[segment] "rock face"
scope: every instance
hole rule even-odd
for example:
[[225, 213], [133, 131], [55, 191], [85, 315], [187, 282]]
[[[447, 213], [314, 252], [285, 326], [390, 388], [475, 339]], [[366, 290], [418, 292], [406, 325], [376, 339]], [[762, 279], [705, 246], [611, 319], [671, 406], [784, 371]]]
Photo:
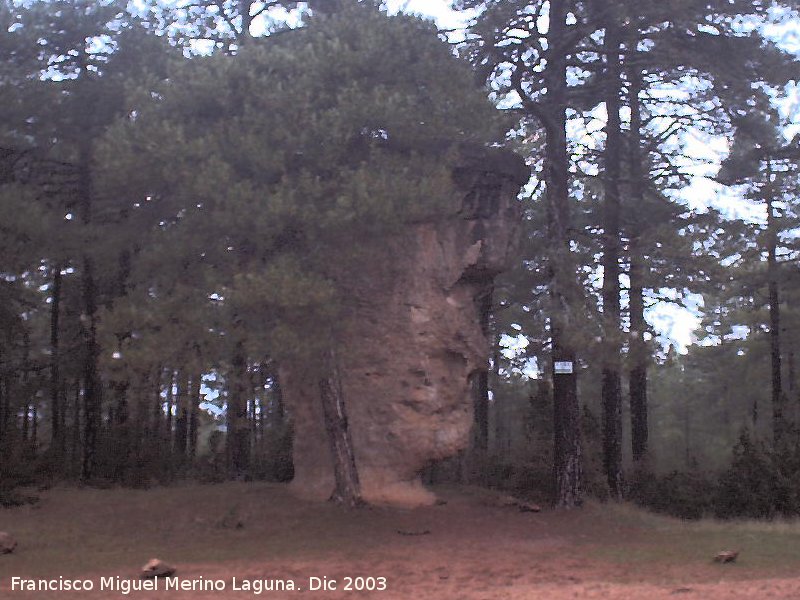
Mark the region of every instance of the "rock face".
[[[516, 196], [530, 174], [521, 158], [503, 150], [462, 152], [462, 167], [453, 175], [464, 195], [460, 210], [432, 221], [413, 224], [381, 243], [383, 254], [377, 254], [356, 273], [343, 274], [351, 294], [352, 307], [343, 325], [344, 335], [337, 349], [342, 388], [363, 497], [369, 503], [411, 506], [434, 503], [435, 497], [421, 486], [418, 473], [432, 461], [452, 456], [467, 447], [473, 416], [470, 377], [487, 366], [489, 347], [482, 332], [477, 300], [489, 290], [495, 276], [505, 268], [517, 237], [522, 214]], [[282, 367], [282, 382], [285, 398], [293, 412], [295, 432], [294, 453], [295, 478], [291, 484], [296, 493], [306, 498], [326, 500], [334, 487], [333, 464], [316, 382], [304, 374], [303, 364]]]

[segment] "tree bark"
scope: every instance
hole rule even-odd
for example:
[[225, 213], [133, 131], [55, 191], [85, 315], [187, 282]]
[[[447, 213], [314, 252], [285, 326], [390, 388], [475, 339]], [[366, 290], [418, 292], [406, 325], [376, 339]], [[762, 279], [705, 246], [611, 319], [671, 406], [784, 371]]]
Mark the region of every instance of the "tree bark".
[[[648, 351], [644, 336], [647, 329], [644, 311], [644, 289], [647, 269], [640, 244], [641, 228], [637, 222], [634, 226], [636, 230], [631, 232], [629, 237], [630, 283], [629, 300], [631, 341], [630, 346], [629, 397], [631, 420], [631, 437], [632, 455], [635, 466], [647, 455], [649, 434], [648, 413]], [[634, 210], [644, 202], [644, 181], [641, 132], [642, 123], [640, 94], [642, 85], [641, 76], [636, 59], [636, 45], [639, 39], [635, 36], [628, 46], [632, 64], [628, 71], [629, 89], [629, 106], [631, 113], [629, 152], [628, 160], [631, 176], [631, 189], [632, 205]]]
[[154, 375], [154, 392], [152, 408], [152, 426], [150, 429], [151, 438], [157, 448], [161, 446], [161, 432], [163, 416], [163, 401], [161, 396], [162, 390], [162, 383], [163, 367], [159, 365], [155, 370]]
[[767, 206], [767, 242], [768, 264], [768, 298], [770, 327], [769, 331], [771, 366], [771, 394], [773, 418], [773, 439], [776, 447], [781, 446], [784, 440], [785, 427], [784, 412], [784, 401], [782, 385], [781, 358], [779, 277], [777, 257], [777, 246], [778, 238], [776, 217], [774, 207], [775, 196], [772, 181], [771, 159], [767, 157], [767, 181], [765, 187], [765, 198]]
[[81, 382], [79, 379], [74, 382], [74, 393], [72, 431], [71, 456], [70, 456], [73, 473], [79, 472], [79, 467], [82, 472], [82, 462], [79, 466], [79, 458], [82, 457], [81, 436], [81, 426], [82, 422], [81, 405]]
[[[563, 42], [568, 37], [566, 23], [568, 4], [565, 0], [551, 0], [550, 5], [548, 44], [550, 51], [544, 76], [548, 93], [547, 108], [548, 117], [545, 123], [546, 141], [546, 179], [548, 210], [548, 233], [552, 251], [550, 269], [552, 367], [554, 410], [554, 466], [556, 505], [561, 508], [571, 509], [581, 505], [583, 492], [579, 405], [577, 391], [577, 375], [576, 354], [569, 329], [569, 312], [574, 308], [570, 292], [570, 280], [574, 277], [570, 244], [569, 165], [566, 133], [567, 51]], [[555, 363], [570, 364], [571, 372], [556, 372]]]
[[188, 437], [189, 417], [190, 409], [189, 407], [191, 394], [188, 376], [185, 372], [181, 372], [178, 377], [178, 383], [174, 443], [173, 450], [176, 456], [179, 461], [184, 461], [187, 455]]
[[6, 435], [7, 427], [10, 411], [8, 404], [8, 381], [6, 377], [0, 377], [0, 449], [3, 449], [6, 439]]
[[621, 252], [620, 201], [619, 183], [621, 168], [622, 136], [620, 114], [621, 104], [620, 97], [622, 85], [621, 70], [621, 37], [619, 28], [614, 21], [616, 11], [612, 11], [605, 32], [606, 61], [605, 102], [607, 114], [606, 139], [604, 154], [603, 254], [602, 264], [604, 271], [602, 289], [604, 335], [603, 348], [602, 386], [601, 391], [603, 414], [602, 426], [603, 430], [604, 467], [611, 496], [621, 500], [623, 488], [622, 455], [621, 320], [620, 287], [620, 256]]
[[27, 328], [23, 335], [23, 362], [20, 377], [20, 386], [21, 398], [23, 402], [22, 407], [22, 411], [21, 430], [23, 446], [27, 447], [29, 439], [30, 405], [29, 381], [30, 375], [30, 336]]
[[325, 425], [329, 440], [334, 465], [335, 485], [330, 500], [351, 507], [358, 507], [364, 504], [361, 494], [360, 482], [348, 425], [345, 402], [342, 389], [340, 375], [335, 355], [332, 350], [327, 367], [328, 374], [319, 380], [318, 384]]
[[29, 444], [30, 447], [34, 453], [36, 452], [38, 443], [38, 402], [35, 396], [32, 400], [31, 415], [31, 420], [32, 424], [31, 431], [31, 438]]
[[202, 380], [202, 376], [197, 373], [192, 379], [189, 403], [188, 443], [188, 454], [190, 459], [194, 459], [197, 453], [198, 433], [199, 409]]
[[[477, 372], [473, 383], [475, 443], [476, 449], [484, 453], [488, 450], [489, 427], [489, 367], [488, 359], [485, 368]], [[490, 288], [478, 299], [480, 323], [484, 335], [489, 339], [491, 327], [492, 291]]]
[[647, 347], [644, 337], [647, 326], [644, 316], [643, 280], [645, 267], [635, 241], [631, 239], [630, 286], [630, 321], [631, 333], [630, 356], [631, 366], [629, 374], [629, 391], [631, 422], [631, 443], [633, 460], [636, 465], [646, 457], [648, 449], [649, 426], [648, 421], [648, 364]]
[[[91, 480], [95, 474], [98, 433], [101, 427], [102, 411], [101, 392], [98, 382], [97, 367], [99, 352], [97, 337], [97, 292], [94, 274], [94, 261], [86, 248], [83, 252], [81, 286], [84, 309], [82, 316], [84, 346], [83, 385], [84, 423], [83, 452], [81, 478], [85, 481]], [[87, 131], [79, 142], [77, 163], [79, 204], [80, 217], [84, 231], [87, 235], [93, 220], [93, 186], [91, 172], [92, 142]], [[85, 52], [81, 52], [79, 59], [79, 78], [83, 83], [89, 77], [88, 58]], [[85, 96], [89, 93], [84, 83], [79, 89], [79, 93]], [[80, 115], [79, 122], [86, 116]]]
[[226, 451], [230, 476], [234, 479], [244, 477], [249, 469], [250, 448], [248, 415], [247, 411], [248, 403], [247, 396], [249, 392], [247, 388], [247, 363], [242, 342], [238, 342], [235, 349], [231, 364], [232, 370], [232, 384], [229, 389], [227, 413], [228, 430], [226, 437]]
[[63, 421], [60, 397], [61, 392], [60, 369], [60, 309], [62, 290], [62, 263], [57, 263], [53, 268], [53, 279], [50, 326], [50, 343], [51, 359], [50, 382], [51, 422], [51, 446], [59, 455], [64, 453], [64, 436], [61, 426]]
[[796, 389], [797, 385], [796, 378], [796, 370], [794, 344], [791, 335], [786, 336], [787, 344], [787, 374], [788, 394], [790, 398], [796, 398]]
[[166, 400], [165, 429], [164, 434], [164, 444], [167, 454], [171, 454], [172, 450], [173, 430], [173, 416], [174, 398], [175, 372], [169, 368], [168, 373]]
[[279, 370], [276, 365], [273, 365], [271, 374], [272, 386], [271, 384], [272, 400], [272, 413], [274, 425], [282, 425], [285, 420], [285, 408], [282, 390], [280, 383]]

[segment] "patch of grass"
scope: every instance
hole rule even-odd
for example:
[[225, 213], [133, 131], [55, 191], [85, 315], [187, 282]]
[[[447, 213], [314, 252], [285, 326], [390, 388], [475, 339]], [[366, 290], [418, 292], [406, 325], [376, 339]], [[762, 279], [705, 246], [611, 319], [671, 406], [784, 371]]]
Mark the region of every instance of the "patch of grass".
[[[756, 522], [685, 521], [651, 513], [630, 504], [589, 502], [582, 510], [564, 512], [547, 510], [537, 514], [523, 513], [486, 500], [492, 493], [476, 488], [449, 488], [440, 492], [449, 499], [448, 505], [410, 510], [375, 508], [351, 511], [328, 504], [307, 503], [294, 498], [282, 484], [228, 483], [217, 485], [190, 485], [146, 490], [54, 488], [43, 493], [39, 505], [0, 510], [0, 530], [10, 531], [20, 543], [15, 554], [0, 557], [0, 582], [11, 575], [30, 576], [98, 574], [135, 576], [138, 568], [153, 556], [178, 565], [232, 564], [242, 560], [255, 565], [287, 560], [305, 563], [332, 558], [350, 561], [384, 559], [401, 566], [420, 552], [445, 564], [495, 557], [501, 562], [523, 557], [525, 564], [538, 564], [543, 570], [569, 567], [570, 575], [583, 568], [583, 577], [601, 581], [632, 582], [715, 581], [721, 578], [754, 578], [795, 575], [800, 569], [800, 521]], [[712, 563], [715, 554], [724, 549], [741, 549], [740, 559], [732, 566]], [[397, 530], [431, 530], [430, 536], [407, 538], [397, 535]]]
[[[795, 575], [800, 567], [800, 520], [764, 521], [723, 521], [711, 519], [685, 520], [650, 513], [631, 504], [616, 504], [594, 505], [589, 510], [594, 513], [601, 512], [606, 534], [598, 532], [600, 539], [587, 540], [596, 548], [598, 555], [607, 560], [621, 564], [658, 565], [675, 568], [692, 567], [701, 575], [722, 571], [727, 575], [740, 576], [770, 576]], [[734, 565], [714, 565], [711, 560], [720, 550], [741, 550], [740, 557]], [[615, 530], [626, 535], [614, 536]]]
[[[311, 556], [340, 548], [357, 555], [368, 550], [370, 544], [368, 535], [342, 535], [353, 528], [353, 516], [334, 506], [318, 506], [298, 501], [279, 485], [232, 483], [220, 485], [173, 487], [142, 490], [53, 489], [42, 496], [41, 508], [23, 507], [0, 511], [0, 530], [12, 531], [20, 545], [10, 560], [0, 561], [0, 579], [10, 574], [47, 575], [58, 564], [59, 575], [136, 569], [152, 556], [171, 561], [207, 563], [252, 558]], [[369, 512], [363, 512], [361, 531], [369, 531]]]

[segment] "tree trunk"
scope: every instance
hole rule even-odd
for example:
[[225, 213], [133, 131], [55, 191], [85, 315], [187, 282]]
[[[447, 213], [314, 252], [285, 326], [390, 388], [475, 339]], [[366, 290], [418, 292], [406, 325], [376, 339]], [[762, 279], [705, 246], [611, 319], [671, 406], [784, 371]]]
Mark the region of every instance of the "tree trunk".
[[[83, 255], [82, 292], [84, 307], [82, 318], [85, 350], [83, 370], [83, 389], [84, 419], [83, 454], [81, 478], [85, 481], [91, 480], [95, 474], [98, 433], [101, 427], [101, 400], [97, 374], [97, 362], [99, 351], [97, 340], [96, 321], [97, 302], [93, 260], [87, 253]], [[87, 144], [82, 144], [79, 167], [82, 218], [83, 226], [89, 227], [91, 221], [91, 208], [90, 151]]]
[[616, 499], [622, 499], [622, 419], [621, 352], [620, 265], [621, 244], [620, 233], [620, 198], [619, 185], [621, 165], [622, 139], [620, 112], [621, 107], [620, 96], [622, 86], [621, 73], [621, 38], [619, 29], [613, 20], [616, 16], [612, 10], [605, 33], [606, 61], [605, 101], [607, 117], [604, 157], [603, 252], [602, 264], [604, 271], [602, 289], [604, 335], [601, 397], [603, 409], [603, 433], [604, 467], [611, 496]]
[[770, 342], [772, 403], [773, 419], [773, 439], [776, 447], [781, 446], [784, 440], [785, 426], [784, 413], [784, 401], [782, 385], [780, 331], [779, 276], [777, 258], [777, 245], [778, 239], [776, 217], [774, 210], [774, 191], [772, 185], [772, 177], [771, 160], [767, 158], [767, 182], [765, 188], [766, 193], [767, 215], [768, 287], [769, 318], [770, 324], [769, 334]]
[[786, 353], [787, 363], [787, 377], [788, 397], [794, 401], [790, 404], [790, 411], [792, 411], [792, 421], [796, 426], [800, 421], [800, 414], [797, 400], [799, 400], [797, 393], [796, 370], [794, 344], [791, 333], [784, 336], [787, 347]]
[[[630, 314], [630, 346], [629, 397], [631, 420], [631, 441], [633, 462], [636, 466], [647, 455], [649, 431], [648, 416], [648, 351], [644, 336], [647, 328], [644, 312], [644, 289], [647, 268], [643, 256], [643, 250], [640, 246], [641, 230], [630, 232], [629, 250], [630, 268], [629, 274], [630, 284], [629, 298]], [[629, 105], [631, 113], [629, 152], [628, 162], [631, 174], [631, 192], [633, 209], [641, 205], [644, 199], [644, 181], [641, 133], [642, 123], [640, 94], [641, 90], [641, 74], [637, 65], [635, 48], [638, 41], [636, 35], [629, 45], [632, 65], [628, 72], [629, 86]]]
[[150, 424], [149, 417], [150, 405], [148, 401], [151, 382], [149, 376], [143, 374], [136, 387], [135, 396], [135, 402], [134, 419], [131, 443], [131, 453], [135, 460], [141, 460], [143, 454], [142, 451], [143, 445], [149, 443], [150, 437]]
[[[70, 457], [73, 473], [79, 472], [78, 458], [82, 456], [81, 437], [81, 426], [82, 422], [81, 405], [81, 391], [82, 389], [80, 380], [75, 380], [74, 387], [74, 393], [72, 431], [71, 453]], [[79, 468], [82, 472], [82, 463]]]
[[551, 50], [544, 76], [548, 92], [547, 107], [548, 117], [545, 123], [546, 139], [546, 177], [548, 212], [548, 234], [551, 246], [550, 271], [552, 362], [554, 413], [554, 466], [556, 501], [557, 507], [569, 509], [581, 506], [583, 491], [580, 428], [580, 412], [577, 391], [577, 373], [576, 356], [569, 326], [569, 312], [573, 307], [570, 289], [573, 284], [574, 273], [570, 244], [569, 158], [567, 149], [566, 126], [567, 48], [563, 48], [563, 40], [568, 37], [566, 23], [568, 3], [564, 0], [551, 0], [550, 7], [548, 45]]
[[273, 422], [277, 425], [282, 425], [285, 420], [285, 408], [279, 374], [278, 366], [273, 364], [271, 376], [272, 383], [271, 387], [272, 397], [272, 404]]
[[692, 398], [690, 394], [686, 394], [684, 401], [684, 417], [683, 422], [685, 465], [687, 469], [691, 469], [693, 467], [692, 463], [691, 442], [691, 406]]
[[247, 411], [249, 390], [247, 388], [247, 363], [242, 342], [238, 342], [232, 360], [232, 383], [228, 392], [226, 450], [230, 477], [234, 479], [244, 477], [249, 469], [250, 448], [249, 435], [249, 427]]
[[258, 419], [259, 409], [259, 399], [254, 396], [250, 401], [249, 415], [250, 437], [250, 442], [249, 451], [252, 455], [257, 445], [259, 437]]
[[30, 338], [29, 333], [26, 328], [23, 335], [23, 358], [22, 369], [19, 378], [19, 387], [22, 404], [21, 426], [20, 424], [23, 446], [27, 447], [29, 436], [30, 402], [29, 388], [30, 368], [29, 362], [30, 360]]
[[172, 451], [173, 427], [174, 388], [175, 382], [175, 373], [172, 369], [168, 369], [168, 374], [166, 400], [165, 429], [164, 434], [164, 440], [163, 444], [166, 448], [167, 454], [171, 455]]
[[163, 400], [161, 396], [162, 390], [162, 385], [163, 367], [159, 366], [155, 369], [154, 373], [151, 424], [150, 430], [151, 440], [155, 446], [160, 447], [162, 422], [163, 418]]
[[348, 423], [340, 376], [335, 354], [331, 351], [328, 368], [328, 375], [320, 379], [318, 383], [325, 425], [331, 449], [334, 464], [335, 488], [330, 499], [335, 502], [350, 507], [357, 507], [364, 504], [361, 494], [359, 478]]
[[631, 443], [633, 460], [636, 465], [646, 457], [648, 449], [649, 426], [648, 421], [648, 389], [647, 374], [648, 364], [647, 347], [644, 337], [647, 326], [644, 316], [643, 279], [644, 264], [638, 253], [638, 249], [635, 241], [631, 239], [630, 288], [630, 318], [631, 336], [630, 353], [629, 392], [631, 419]]
[[194, 459], [197, 451], [198, 432], [199, 409], [201, 390], [202, 376], [198, 374], [193, 377], [191, 387], [189, 402], [188, 446], [188, 454], [190, 459]]
[[6, 377], [0, 377], [0, 450], [2, 450], [6, 441], [6, 435], [8, 419], [10, 414], [10, 408], [8, 405], [8, 396], [7, 389], [8, 385]]
[[31, 429], [31, 437], [29, 445], [35, 454], [38, 442], [38, 402], [35, 396], [32, 400], [31, 419], [32, 428]]
[[62, 266], [60, 262], [53, 267], [53, 280], [50, 327], [50, 343], [51, 359], [50, 380], [51, 424], [51, 448], [60, 455], [64, 453], [64, 437], [61, 425], [63, 421], [60, 397], [61, 392], [60, 369], [60, 309], [62, 289]]
[[[475, 374], [473, 383], [475, 444], [476, 449], [484, 453], [488, 450], [489, 424], [489, 365], [487, 360], [486, 368], [479, 371]], [[488, 289], [478, 300], [480, 323], [483, 334], [489, 339], [491, 331], [492, 290]]]
[[174, 445], [173, 450], [179, 462], [183, 462], [187, 456], [188, 436], [191, 390], [187, 372], [181, 372], [178, 377], [178, 387], [177, 394]]
[[242, 22], [242, 28], [238, 35], [237, 43], [242, 44], [251, 39], [251, 34], [250, 30], [252, 23], [252, 17], [250, 13], [251, 4], [251, 0], [239, 0], [239, 10]]

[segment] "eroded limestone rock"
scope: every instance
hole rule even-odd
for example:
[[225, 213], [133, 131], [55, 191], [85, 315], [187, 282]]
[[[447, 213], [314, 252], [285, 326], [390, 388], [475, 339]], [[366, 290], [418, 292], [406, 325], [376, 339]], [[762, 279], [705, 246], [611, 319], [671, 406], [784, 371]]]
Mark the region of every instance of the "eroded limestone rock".
[[[487, 366], [489, 347], [481, 329], [477, 299], [489, 289], [495, 276], [504, 270], [518, 234], [521, 217], [517, 193], [530, 174], [520, 157], [502, 150], [464, 152], [462, 165], [454, 175], [464, 195], [461, 209], [434, 221], [413, 224], [385, 241], [380, 252], [356, 272], [343, 275], [352, 294], [352, 307], [344, 325], [345, 334], [337, 349], [342, 386], [363, 497], [369, 503], [411, 506], [434, 503], [435, 497], [420, 484], [419, 471], [431, 461], [453, 456], [467, 446], [473, 417], [469, 377]], [[303, 364], [282, 367], [282, 383], [285, 397], [292, 409], [295, 429], [293, 490], [305, 498], [327, 500], [334, 486], [333, 466], [316, 382], [307, 375]]]

